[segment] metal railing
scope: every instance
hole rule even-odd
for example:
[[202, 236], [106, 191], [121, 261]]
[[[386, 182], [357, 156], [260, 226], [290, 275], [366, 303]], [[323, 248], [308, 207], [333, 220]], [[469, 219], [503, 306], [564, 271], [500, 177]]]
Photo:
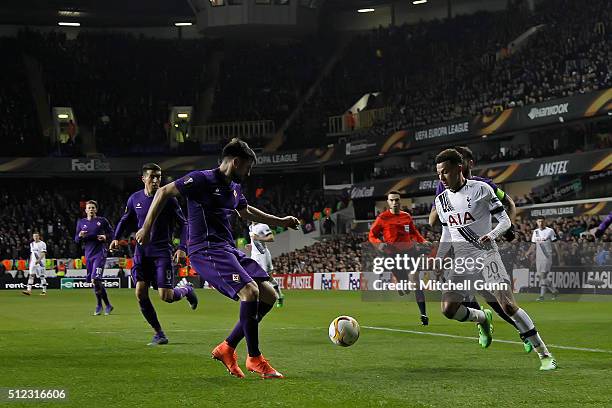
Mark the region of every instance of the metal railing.
[[329, 117], [328, 122], [328, 136], [333, 136], [350, 133], [356, 130], [369, 128], [373, 126], [375, 122], [383, 120], [392, 111], [391, 107], [383, 107], [385, 108], [372, 109], [351, 114], [347, 113], [340, 115]]
[[190, 138], [197, 140], [201, 144], [214, 144], [232, 137], [249, 138], [257, 137], [262, 138], [272, 137], [275, 132], [275, 123], [271, 120], [260, 120], [258, 121], [226, 122], [209, 124], [200, 126], [192, 126]]

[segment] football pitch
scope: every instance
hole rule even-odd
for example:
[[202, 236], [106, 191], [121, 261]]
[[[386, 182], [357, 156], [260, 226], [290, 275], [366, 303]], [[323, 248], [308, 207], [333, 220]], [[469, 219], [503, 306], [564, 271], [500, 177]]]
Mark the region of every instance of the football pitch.
[[[261, 325], [260, 347], [272, 365], [287, 377], [283, 380], [262, 380], [250, 373], [242, 380], [230, 376], [219, 362], [210, 359], [210, 352], [230, 331], [237, 318], [239, 305], [210, 290], [198, 290], [200, 305], [197, 311], [190, 310], [187, 303], [165, 304], [150, 293], [170, 343], [164, 346], [148, 347], [152, 332], [141, 315], [133, 292], [127, 288], [108, 291], [115, 310], [111, 316], [92, 316], [95, 296], [89, 291], [51, 291], [47, 297], [26, 297], [15, 291], [0, 291], [0, 388], [64, 389], [68, 392], [67, 402], [45, 402], [43, 406], [80, 407], [261, 407], [528, 407], [611, 407], [610, 378], [612, 371], [612, 302], [534, 302], [532, 297], [521, 300], [521, 306], [530, 313], [559, 364], [558, 371], [540, 373], [537, 354], [526, 354], [514, 329], [498, 318], [494, 319], [494, 343], [485, 351], [477, 344], [475, 324], [450, 321], [441, 316], [438, 303], [429, 302], [430, 327], [419, 326], [416, 305], [411, 294], [406, 302], [364, 302], [360, 292], [286, 291], [286, 306], [272, 310]], [[342, 314], [351, 315], [361, 324], [361, 337], [353, 347], [345, 348], [332, 345], [326, 332], [332, 318]], [[244, 370], [246, 346], [243, 340], [238, 349], [239, 363]], [[3, 406], [33, 405], [28, 403], [0, 401]]]

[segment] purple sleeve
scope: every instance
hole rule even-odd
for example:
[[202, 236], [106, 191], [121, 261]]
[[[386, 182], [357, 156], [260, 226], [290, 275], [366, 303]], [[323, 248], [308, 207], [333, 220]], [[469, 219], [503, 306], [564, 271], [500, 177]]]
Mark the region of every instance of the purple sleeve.
[[124, 213], [117, 224], [113, 236], [113, 240], [119, 239], [124, 233], [128, 226], [134, 219], [135, 214], [132, 203], [132, 198], [131, 195], [127, 202]]
[[239, 210], [246, 208], [248, 205], [248, 203], [244, 195], [240, 189], [240, 193], [237, 206], [236, 209]]
[[175, 215], [176, 221], [180, 227], [180, 243], [178, 249], [186, 251], [186, 247], [188, 236], [188, 223], [184, 216], [178, 200], [174, 197]]
[[432, 208], [435, 208], [435, 198], [445, 190], [445, 188], [442, 182], [440, 181], [438, 181], [436, 188], [436, 190], [434, 200], [432, 203]]
[[612, 223], [612, 213], [611, 211], [608, 215], [600, 225], [599, 224], [598, 230], [602, 232], [603, 233]]
[[79, 219], [76, 224], [76, 231], [74, 240], [76, 243], [80, 243], [81, 239], [79, 236], [81, 223]]
[[193, 194], [201, 191], [203, 187], [207, 185], [207, 180], [203, 172], [199, 171], [193, 171], [182, 177], [174, 182], [177, 189], [181, 195], [187, 198]]

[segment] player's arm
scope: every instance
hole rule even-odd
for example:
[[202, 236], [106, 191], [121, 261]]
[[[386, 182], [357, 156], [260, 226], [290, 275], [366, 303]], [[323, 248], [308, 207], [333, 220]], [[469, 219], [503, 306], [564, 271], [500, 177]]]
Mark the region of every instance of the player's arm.
[[436, 207], [434, 205], [431, 209], [428, 219], [430, 226], [434, 227], [435, 225], [439, 220], [439, 219]]
[[252, 234], [251, 236], [252, 240], [264, 242], [274, 242], [275, 240], [275, 238], [272, 232], [270, 232], [265, 235]]
[[557, 255], [557, 260], [561, 260], [561, 256], [558, 241], [558, 236], [555, 230], [553, 228], [553, 234], [551, 238], [552, 244], [554, 250]]
[[604, 234], [606, 230], [612, 223], [612, 213], [611, 211], [608, 215], [601, 224], [600, 224], [595, 232], [595, 237], [600, 238]]
[[45, 265], [46, 254], [47, 250], [46, 245], [44, 242], [41, 250], [41, 254], [39, 258], [38, 259], [40, 266], [44, 267]]
[[498, 222], [497, 226], [491, 231], [480, 238], [480, 242], [486, 242], [493, 241], [506, 232], [511, 226], [511, 222], [509, 217], [499, 199], [491, 187], [485, 183], [483, 186], [484, 191], [483, 192], [484, 196], [483, 198], [488, 204], [491, 215], [495, 217]]
[[80, 221], [77, 221], [76, 227], [76, 231], [74, 240], [77, 244], [81, 242], [87, 234], [87, 232], [85, 231], [80, 230]]
[[132, 201], [131, 196], [127, 202], [124, 212], [117, 224], [113, 235], [113, 239], [110, 245], [109, 249], [112, 251], [118, 248], [119, 244], [119, 238], [128, 232], [128, 226], [131, 226], [136, 217], [135, 216], [135, 211], [132, 205]]
[[173, 197], [174, 213], [174, 218], [180, 229], [180, 240], [179, 245], [175, 253], [173, 258], [175, 263], [182, 265], [186, 264], [186, 248], [188, 237], [188, 223], [183, 213], [179, 203], [177, 199]]
[[513, 199], [501, 189], [497, 185], [491, 181], [491, 184], [490, 184], [494, 191], [496, 196], [504, 206], [508, 214], [511, 221], [511, 225], [502, 236], [508, 241], [512, 241], [516, 238], [515, 229], [513, 223], [515, 220], [517, 212], [516, 209], [516, 205]]
[[103, 234], [98, 235], [97, 238], [98, 241], [105, 242], [111, 237], [113, 236], [113, 229], [108, 219], [104, 218], [103, 224], [102, 226], [103, 230]]
[[513, 199], [507, 194], [502, 190], [498, 188], [496, 193], [502, 204], [503, 204], [512, 223], [515, 221], [517, 211], [516, 210], [516, 205]]
[[376, 218], [376, 219], [369, 232], [368, 237], [369, 242], [380, 250], [382, 251], [388, 245], [384, 241], [379, 238], [383, 234], [384, 228], [384, 222], [380, 216]]
[[176, 182], [172, 182], [158, 189], [156, 193], [149, 209], [143, 225], [136, 234], [136, 241], [142, 245], [147, 244], [150, 240], [150, 233], [153, 225], [159, 215], [169, 199], [181, 195], [176, 185]]
[[443, 224], [442, 228], [442, 232], [438, 248], [436, 254], [436, 258], [443, 258], [447, 255], [451, 248], [452, 238], [449, 227], [447, 225]]
[[268, 225], [279, 226], [287, 228], [297, 229], [300, 224], [299, 220], [294, 216], [279, 217], [266, 213], [254, 207], [247, 204], [246, 206], [237, 208], [236, 210], [241, 217], [246, 220], [264, 223]]

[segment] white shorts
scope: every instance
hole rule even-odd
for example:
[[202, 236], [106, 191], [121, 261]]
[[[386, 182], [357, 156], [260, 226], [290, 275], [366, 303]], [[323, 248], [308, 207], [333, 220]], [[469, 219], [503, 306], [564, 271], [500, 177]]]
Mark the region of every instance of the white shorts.
[[43, 267], [38, 265], [32, 264], [30, 264], [29, 269], [29, 275], [31, 275], [41, 277], [45, 277], [46, 269]]
[[255, 247], [252, 247], [251, 254], [251, 259], [255, 260], [267, 273], [271, 273], [273, 269], [271, 255], [270, 251], [266, 248], [265, 254], [261, 254]]
[[[508, 284], [509, 291], [511, 289], [510, 282], [510, 278], [503, 263], [499, 252], [495, 251], [490, 251], [483, 257], [482, 264], [484, 265], [482, 269], [476, 269], [459, 273], [455, 271], [451, 271], [447, 280], [453, 283], [462, 283], [467, 287], [463, 289], [446, 290], [445, 292], [450, 292], [457, 293], [466, 297], [470, 294], [478, 291], [476, 284]], [[469, 289], [467, 288], [469, 284]]]
[[547, 258], [539, 260], [536, 260], [536, 270], [538, 274], [544, 274], [544, 275], [551, 271], [552, 265], [552, 259]]

